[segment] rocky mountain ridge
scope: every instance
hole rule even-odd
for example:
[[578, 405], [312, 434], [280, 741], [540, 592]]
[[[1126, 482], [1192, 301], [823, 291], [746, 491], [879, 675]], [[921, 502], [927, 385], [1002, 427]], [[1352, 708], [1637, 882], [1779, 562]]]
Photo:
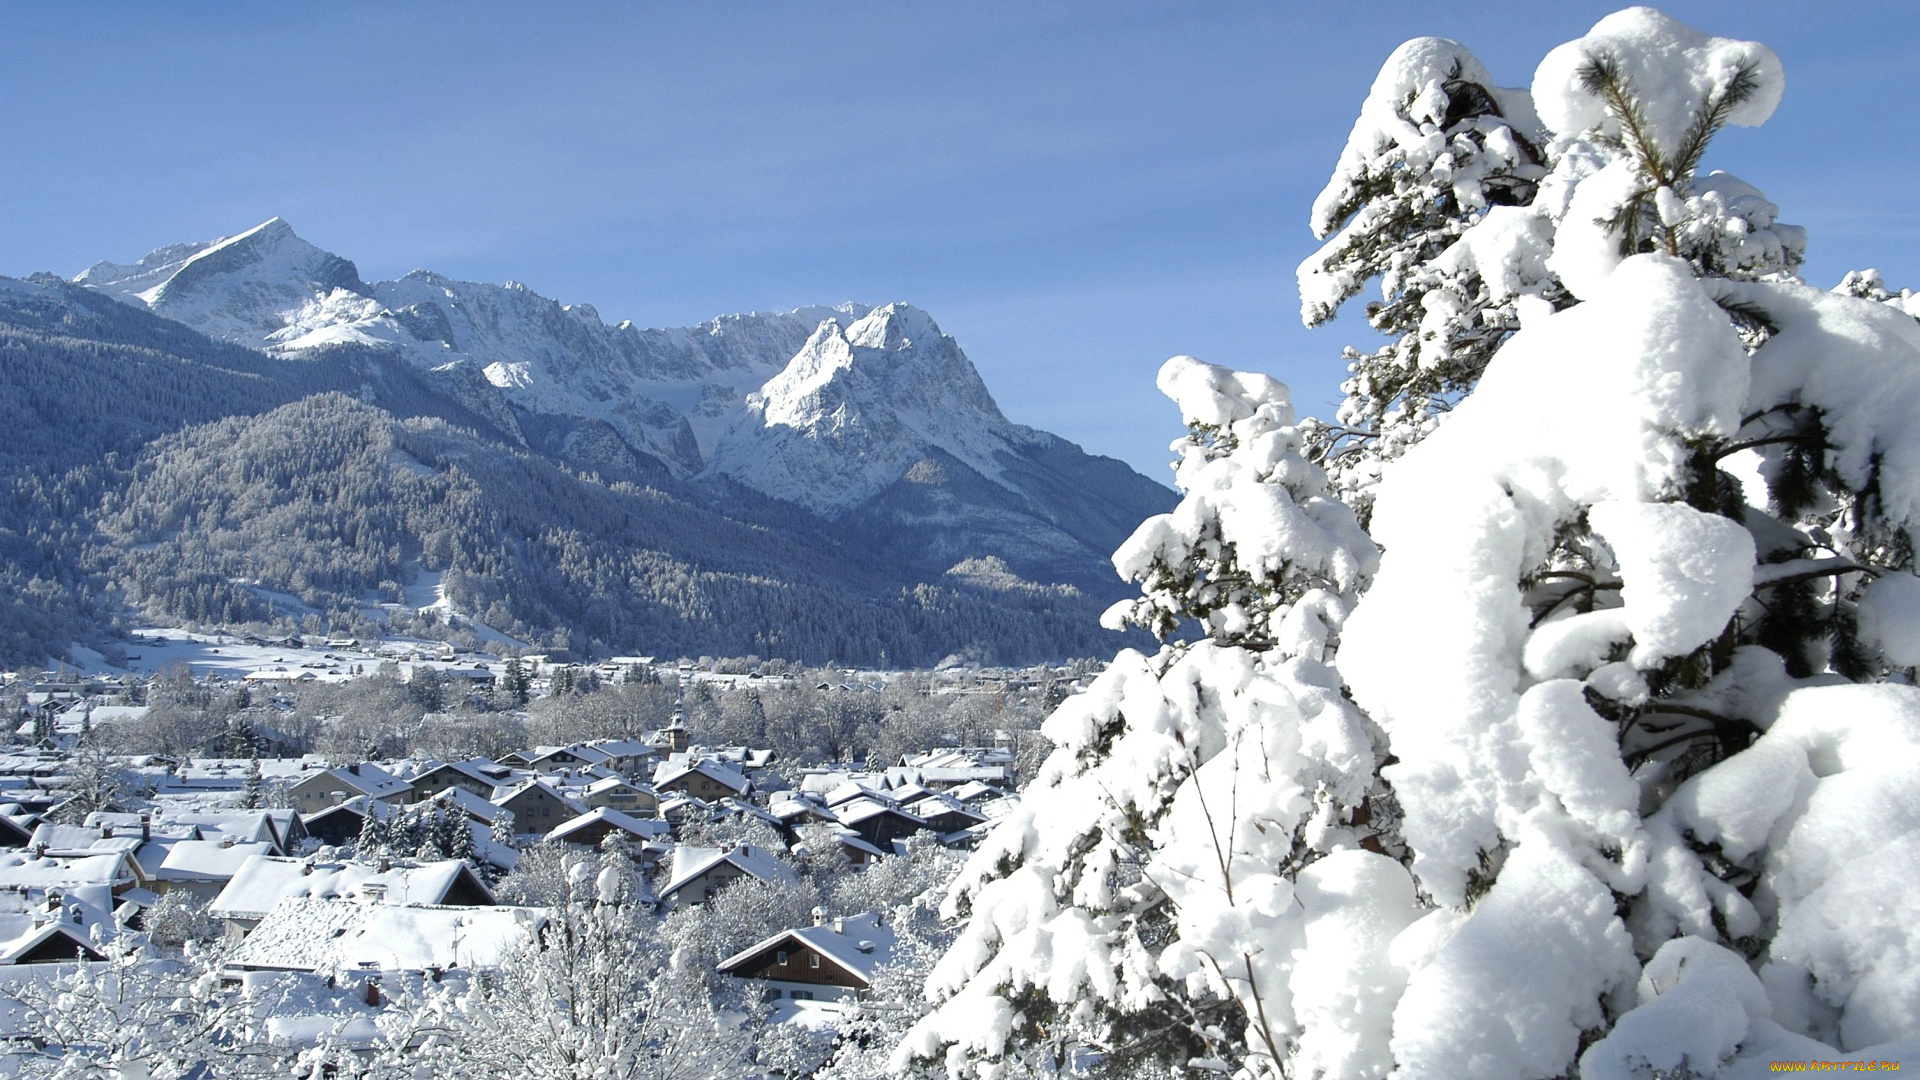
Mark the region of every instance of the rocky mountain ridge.
[[[964, 352], [925, 312], [902, 302], [875, 308], [857, 304], [723, 316], [692, 327], [656, 329], [605, 323], [590, 304], [559, 304], [520, 285], [462, 282], [420, 269], [392, 282], [363, 282], [352, 262], [303, 241], [278, 217], [232, 238], [162, 248], [131, 264], [98, 263], [73, 281], [215, 336], [283, 357], [315, 357], [346, 346], [388, 351], [436, 372], [469, 410], [495, 417], [534, 450], [613, 475], [729, 491], [742, 488], [835, 521], [858, 518], [864, 534], [884, 543], [890, 528], [920, 538], [896, 553], [936, 572], [947, 555], [996, 556], [1038, 581], [1111, 581], [1104, 559], [1127, 530], [1061, 505], [1058, 493], [1092, 487], [1133, 522], [1172, 503], [1168, 490], [1054, 436], [1007, 421]], [[971, 550], [967, 533], [986, 539], [984, 549]]]

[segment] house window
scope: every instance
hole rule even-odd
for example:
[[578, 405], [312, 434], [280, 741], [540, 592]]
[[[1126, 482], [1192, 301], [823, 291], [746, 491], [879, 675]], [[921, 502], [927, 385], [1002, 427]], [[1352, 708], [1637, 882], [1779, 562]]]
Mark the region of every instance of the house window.
[[805, 990], [796, 990], [791, 991], [791, 998], [795, 1000], [813, 1000], [815, 996], [813, 992]]
[[789, 962], [789, 950], [782, 949], [777, 951], [777, 963], [781, 966], [786, 966]]
[[817, 970], [820, 966], [820, 956], [817, 954], [809, 954], [809, 967]]

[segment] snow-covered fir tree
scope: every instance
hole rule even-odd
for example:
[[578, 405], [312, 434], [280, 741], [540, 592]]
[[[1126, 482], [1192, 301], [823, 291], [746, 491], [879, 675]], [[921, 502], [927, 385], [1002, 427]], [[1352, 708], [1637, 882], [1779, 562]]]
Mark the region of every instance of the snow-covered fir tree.
[[1189, 423], [1176, 476], [1186, 495], [1174, 512], [1145, 521], [1116, 557], [1116, 566], [1142, 585], [1143, 596], [1108, 613], [1171, 637], [1183, 621], [1200, 626], [1207, 640], [1164, 647], [1154, 656], [1124, 651], [1084, 695], [1067, 700], [1043, 729], [1056, 746], [1015, 812], [985, 841], [956, 882], [947, 911], [972, 917], [928, 982], [940, 1006], [908, 1032], [895, 1065], [944, 1054], [951, 1068], [988, 1075], [1056, 1071], [1077, 1047], [1097, 1045], [1112, 1063], [1149, 1068], [1198, 1060], [1238, 1063], [1270, 1075], [1296, 1061], [1343, 1070], [1382, 1014], [1303, 1030], [1298, 1019], [1333, 1007], [1315, 988], [1348, 993], [1327, 979], [1349, 945], [1323, 918], [1349, 918], [1320, 897], [1342, 896], [1390, 921], [1413, 918], [1413, 893], [1396, 861], [1366, 847], [1382, 747], [1322, 661], [1377, 555], [1344, 506], [1323, 496], [1324, 476], [1304, 458], [1284, 386], [1182, 357], [1165, 364], [1158, 381]]
[[1863, 282], [1826, 294], [1792, 277], [1805, 240], [1754, 187], [1701, 168], [1715, 130], [1765, 122], [1785, 87], [1779, 60], [1765, 45], [1703, 35], [1649, 8], [1619, 12], [1544, 58], [1528, 92], [1494, 92], [1482, 67], [1454, 42], [1413, 41], [1389, 59], [1315, 224], [1353, 223], [1303, 274], [1309, 316], [1384, 273], [1388, 303], [1413, 302], [1376, 374], [1358, 370], [1347, 418], [1402, 427], [1342, 464], [1341, 490], [1371, 501], [1371, 544], [1353, 541], [1324, 502], [1277, 383], [1174, 360], [1162, 374], [1194, 433], [1182, 447], [1182, 507], [1145, 525], [1115, 559], [1146, 595], [1122, 612], [1164, 633], [1191, 617], [1209, 639], [1148, 657], [1128, 652], [1046, 726], [1058, 746], [1017, 814], [986, 840], [951, 895], [949, 913], [971, 919], [928, 983], [939, 1006], [905, 1037], [895, 1064], [942, 1057], [953, 1072], [1004, 1076], [1090, 1047], [1119, 1071], [1138, 1061], [1248, 1076], [1603, 1078], [1749, 1075], [1774, 1060], [1898, 1059], [1920, 1053], [1920, 711], [1920, 581], [1912, 566], [1920, 483], [1920, 321]]
[[1723, 172], [1698, 175], [1709, 141], [1726, 123], [1756, 123], [1779, 97], [1778, 59], [1743, 56], [1677, 96], [1660, 80], [1669, 74], [1630, 49], [1599, 47], [1556, 55], [1575, 69], [1556, 76], [1580, 81], [1592, 116], [1577, 121], [1562, 114], [1568, 103], [1496, 86], [1483, 64], [1458, 42], [1420, 37], [1393, 52], [1371, 88], [1332, 177], [1314, 204], [1311, 226], [1327, 243], [1298, 268], [1304, 322], [1320, 326], [1377, 277], [1382, 299], [1367, 306], [1367, 321], [1390, 341], [1369, 355], [1350, 348], [1346, 400], [1335, 422], [1307, 421], [1314, 456], [1326, 465], [1339, 492], [1367, 519], [1381, 467], [1432, 431], [1478, 379], [1499, 346], [1519, 327], [1522, 302], [1543, 301], [1561, 309], [1580, 299], [1564, 279], [1567, 257], [1554, 258], [1562, 228], [1586, 237], [1577, 250], [1593, 249], [1597, 227], [1625, 254], [1659, 250], [1688, 260], [1702, 274], [1753, 279], [1791, 276], [1805, 248], [1804, 231], [1777, 222], [1778, 209], [1751, 186]]

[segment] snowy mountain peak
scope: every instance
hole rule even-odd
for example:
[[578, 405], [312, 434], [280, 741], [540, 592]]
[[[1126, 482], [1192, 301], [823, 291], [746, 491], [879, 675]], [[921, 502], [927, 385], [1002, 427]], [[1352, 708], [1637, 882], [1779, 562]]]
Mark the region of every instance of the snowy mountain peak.
[[1005, 419], [974, 367], [954, 340], [944, 334], [926, 313], [902, 302], [872, 310], [843, 327], [839, 318], [825, 319], [783, 370], [747, 399], [748, 416], [731, 430], [715, 449], [710, 469], [769, 494], [803, 504], [830, 517], [862, 503], [901, 479], [917, 462], [944, 455], [957, 460], [989, 479], [1001, 483], [1002, 455], [1016, 453], [1021, 431]]
[[927, 313], [907, 303], [895, 302], [873, 310], [850, 327], [847, 332], [848, 342], [859, 347], [881, 349], [899, 349], [910, 346], [917, 341], [932, 342], [945, 337]]
[[961, 428], [1001, 428], [1007, 424], [977, 372], [953, 339], [943, 334], [927, 314], [903, 302], [878, 307], [843, 330], [837, 320], [825, 321], [780, 374], [768, 381], [750, 405], [761, 413], [766, 424], [806, 429], [848, 429], [866, 422], [862, 415], [877, 408], [892, 413], [913, 414], [920, 422], [914, 425], [928, 432], [950, 433]]
[[352, 262], [305, 242], [283, 218], [275, 217], [251, 229], [206, 243], [174, 245], [157, 249], [132, 265], [98, 262], [73, 280], [195, 327], [212, 336], [258, 346], [288, 326], [293, 314], [309, 303], [338, 293], [365, 294], [366, 288]]

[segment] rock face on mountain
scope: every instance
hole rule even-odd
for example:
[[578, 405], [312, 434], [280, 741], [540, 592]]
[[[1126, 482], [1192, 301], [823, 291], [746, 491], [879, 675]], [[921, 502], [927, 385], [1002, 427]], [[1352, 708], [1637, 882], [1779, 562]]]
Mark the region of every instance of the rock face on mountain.
[[540, 453], [607, 474], [704, 493], [719, 506], [747, 496], [798, 507], [841, 529], [847, 542], [921, 573], [938, 574], [968, 559], [995, 557], [1020, 576], [1109, 592], [1115, 583], [1106, 557], [1138, 521], [1171, 505], [1173, 493], [1111, 460], [1086, 455], [1066, 440], [1007, 421], [961, 348], [925, 313], [903, 302], [724, 316], [693, 327], [656, 330], [604, 323], [589, 304], [563, 305], [516, 284], [476, 284], [418, 270], [392, 282], [362, 283], [352, 263], [307, 244], [276, 219], [231, 238], [163, 248], [130, 265], [98, 263], [73, 281], [227, 340], [288, 358], [346, 347], [380, 350], [437, 373], [448, 393]]

